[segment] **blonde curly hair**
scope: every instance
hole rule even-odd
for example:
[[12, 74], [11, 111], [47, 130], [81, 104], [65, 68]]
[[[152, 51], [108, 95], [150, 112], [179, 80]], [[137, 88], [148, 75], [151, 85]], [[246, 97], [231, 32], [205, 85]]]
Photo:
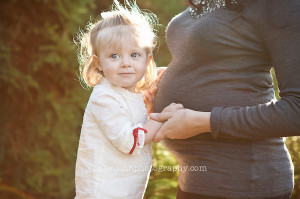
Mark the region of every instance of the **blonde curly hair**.
[[86, 31], [80, 31], [77, 36], [78, 54], [80, 77], [83, 82], [89, 87], [93, 87], [101, 82], [103, 75], [101, 71], [97, 68], [97, 64], [93, 58], [93, 56], [99, 57], [99, 54], [105, 45], [119, 45], [124, 40], [133, 39], [137, 44], [140, 47], [146, 51], [147, 55], [152, 57], [148, 63], [144, 77], [137, 83], [136, 91], [146, 90], [156, 78], [157, 73], [155, 63], [153, 59], [153, 51], [157, 43], [156, 31], [156, 27], [158, 24], [157, 18], [153, 13], [142, 11], [139, 9], [135, 2], [130, 3], [126, 0], [123, 7], [117, 0], [114, 1], [111, 11], [101, 13], [101, 18], [94, 23], [89, 23], [86, 27]]

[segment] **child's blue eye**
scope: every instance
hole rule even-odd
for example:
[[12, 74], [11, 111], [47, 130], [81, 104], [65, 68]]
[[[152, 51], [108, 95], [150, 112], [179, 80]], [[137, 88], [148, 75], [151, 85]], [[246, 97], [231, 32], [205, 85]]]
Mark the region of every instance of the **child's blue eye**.
[[120, 56], [118, 54], [113, 54], [109, 57], [116, 59], [114, 58], [117, 58]]
[[131, 57], [137, 57], [141, 56], [137, 53], [133, 53], [132, 55], [131, 53]]

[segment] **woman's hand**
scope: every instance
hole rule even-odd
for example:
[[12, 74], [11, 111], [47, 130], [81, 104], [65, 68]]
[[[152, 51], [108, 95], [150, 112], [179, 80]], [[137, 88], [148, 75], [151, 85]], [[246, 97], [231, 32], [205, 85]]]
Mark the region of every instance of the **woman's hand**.
[[173, 112], [177, 110], [182, 109], [184, 108], [182, 104], [171, 103], [171, 104], [164, 108], [162, 112], [163, 113], [169, 112]]
[[[163, 123], [153, 120], [149, 119], [151, 120], [147, 120], [147, 121], [144, 125], [143, 123], [143, 128], [147, 130], [148, 132], [149, 133], [145, 134], [145, 140], [144, 144], [147, 144], [151, 142], [157, 132], [161, 127]], [[171, 104], [164, 108], [163, 113], [168, 113], [173, 112], [179, 109], [182, 109], [183, 107], [183, 105], [174, 103], [171, 103]]]
[[163, 138], [178, 139], [184, 139], [192, 137], [201, 133], [211, 132], [210, 123], [210, 112], [203, 112], [195, 111], [188, 109], [181, 109], [171, 112], [167, 112], [150, 114], [150, 118], [157, 121], [161, 122], [165, 122], [153, 139], [154, 142], [160, 142]]
[[158, 68], [158, 76], [156, 80], [152, 84], [148, 90], [144, 91], [143, 90], [143, 95], [144, 101], [148, 114], [149, 115], [153, 110], [153, 104], [156, 93], [158, 89], [158, 85], [163, 75], [166, 68], [167, 67], [162, 67]]

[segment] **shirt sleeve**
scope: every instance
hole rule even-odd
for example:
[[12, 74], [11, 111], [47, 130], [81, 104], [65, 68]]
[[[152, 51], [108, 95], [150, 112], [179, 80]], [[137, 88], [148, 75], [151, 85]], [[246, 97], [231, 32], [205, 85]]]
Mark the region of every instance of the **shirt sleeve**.
[[265, 5], [264, 12], [262, 19], [258, 21], [258, 28], [276, 74], [281, 99], [277, 101], [276, 100], [250, 107], [232, 107], [227, 108], [217, 107], [212, 109], [211, 116], [211, 127], [214, 138], [229, 137], [247, 139], [262, 139], [276, 137], [300, 136], [300, 132], [300, 42], [300, 1], [295, 0], [289, 1], [264, 1], [267, 2], [272, 2], [272, 5]]
[[[121, 100], [119, 96], [115, 96], [106, 92], [105, 94], [99, 94], [93, 97], [91, 101], [91, 112], [99, 127], [103, 132], [107, 139], [119, 150], [124, 153], [128, 154], [133, 147], [134, 141], [133, 130], [138, 127], [142, 128], [142, 123], [134, 124], [131, 119], [131, 114], [129, 109], [126, 105], [126, 103]], [[135, 149], [131, 155], [136, 155], [140, 153], [140, 149], [143, 148], [145, 137], [144, 132], [139, 130], [138, 133], [138, 137]]]

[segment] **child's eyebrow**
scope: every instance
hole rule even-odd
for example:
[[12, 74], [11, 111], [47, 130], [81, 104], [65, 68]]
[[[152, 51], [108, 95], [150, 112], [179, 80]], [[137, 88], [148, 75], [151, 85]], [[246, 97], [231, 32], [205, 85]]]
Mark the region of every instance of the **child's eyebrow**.
[[144, 49], [139, 47], [136, 47], [131, 49], [132, 51], [136, 51], [140, 52], [144, 50]]
[[105, 52], [106, 54], [115, 53], [119, 52], [121, 50], [118, 48], [109, 48], [105, 50]]

